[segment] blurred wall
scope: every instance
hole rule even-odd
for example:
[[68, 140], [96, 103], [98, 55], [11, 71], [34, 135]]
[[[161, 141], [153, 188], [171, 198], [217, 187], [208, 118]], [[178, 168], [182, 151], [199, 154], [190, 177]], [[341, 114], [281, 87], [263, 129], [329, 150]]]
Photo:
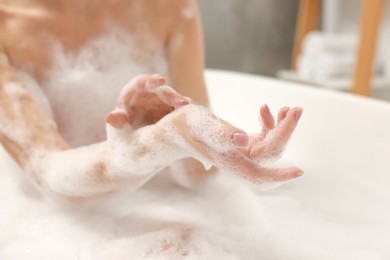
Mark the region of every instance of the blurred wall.
[[198, 0], [198, 3], [202, 17], [205, 37], [206, 57], [206, 66], [210, 68], [216, 68], [253, 73], [270, 76], [275, 76], [277, 71], [281, 69], [289, 68], [293, 45], [295, 25], [299, 0]]

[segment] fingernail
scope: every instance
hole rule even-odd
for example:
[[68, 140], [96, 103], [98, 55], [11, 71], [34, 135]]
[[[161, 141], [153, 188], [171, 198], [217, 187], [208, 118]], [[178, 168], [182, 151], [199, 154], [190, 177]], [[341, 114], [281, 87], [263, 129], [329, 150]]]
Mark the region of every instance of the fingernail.
[[300, 109], [296, 111], [294, 117], [295, 121], [299, 121], [300, 118], [302, 114], [303, 111], [300, 107]]
[[232, 139], [234, 144], [238, 146], [246, 146], [248, 143], [248, 138], [247, 134], [246, 134], [242, 132], [235, 132], [234, 134], [233, 132]]
[[267, 104], [265, 104], [261, 107], [263, 108], [265, 112], [269, 112], [270, 114], [270, 110]]
[[189, 104], [189, 101], [186, 99], [182, 99], [184, 100], [180, 100], [178, 103], [178, 106], [185, 106]]
[[166, 80], [165, 79], [162, 75], [158, 74], [155, 74], [151, 76], [154, 78], [149, 79], [147, 82], [147, 84], [150, 86], [148, 87], [156, 88], [161, 86], [165, 84]]

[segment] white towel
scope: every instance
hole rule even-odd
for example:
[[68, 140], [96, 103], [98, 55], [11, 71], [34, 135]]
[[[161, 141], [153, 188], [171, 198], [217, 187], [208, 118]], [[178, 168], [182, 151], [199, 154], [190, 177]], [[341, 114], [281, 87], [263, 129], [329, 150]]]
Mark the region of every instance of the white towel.
[[309, 54], [305, 53], [299, 56], [297, 63], [297, 72], [299, 77], [306, 80], [310, 80], [318, 82], [322, 82], [322, 81], [337, 77], [349, 76], [353, 73], [356, 59], [354, 53], [350, 52], [339, 53], [329, 52], [321, 52], [314, 54]]
[[358, 39], [357, 35], [353, 34], [335, 34], [325, 33], [317, 31], [312, 32], [308, 33], [303, 42], [303, 51], [306, 53], [316, 53], [324, 51], [339, 52], [349, 51], [356, 52], [358, 44]]
[[[315, 82], [320, 84], [325, 81], [340, 78], [345, 78], [352, 77], [356, 65], [357, 55], [357, 36], [350, 34], [332, 34], [315, 31], [308, 34], [303, 42], [302, 51], [301, 55], [297, 58], [297, 74], [301, 79]], [[374, 73], [381, 73], [383, 66], [383, 62], [381, 59], [377, 59], [373, 68]]]

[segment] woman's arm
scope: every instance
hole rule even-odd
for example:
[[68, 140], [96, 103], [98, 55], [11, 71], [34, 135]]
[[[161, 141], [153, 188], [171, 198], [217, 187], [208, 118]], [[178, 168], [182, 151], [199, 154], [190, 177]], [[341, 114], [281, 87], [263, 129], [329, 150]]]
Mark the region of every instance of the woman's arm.
[[[158, 125], [140, 129], [133, 135], [132, 131], [126, 132], [120, 140], [115, 138], [93, 145], [72, 149], [68, 145], [58, 132], [54, 121], [49, 118], [17, 75], [4, 52], [0, 52], [0, 142], [20, 166], [43, 191], [60, 198], [75, 200], [94, 197], [114, 190], [124, 186], [135, 188], [139, 187], [146, 181], [161, 167], [167, 164], [169, 160], [158, 161], [159, 156], [175, 149], [167, 144], [161, 143], [163, 146], [158, 153], [144, 154], [141, 159], [140, 150], [152, 149], [154, 138], [163, 136], [163, 134], [154, 134], [162, 131]], [[142, 158], [150, 158], [147, 164], [140, 162]], [[177, 160], [172, 156], [171, 160]]]
[[203, 73], [204, 67], [204, 56], [203, 35], [199, 11], [195, 0], [185, 0], [181, 1], [173, 1], [172, 5], [174, 20], [173, 29], [169, 35], [167, 48], [168, 54], [169, 71], [173, 88], [183, 95], [190, 97], [195, 101], [205, 106], [208, 106], [208, 100]]
[[[153, 112], [161, 110], [150, 109], [150, 102], [155, 100], [160, 109], [163, 103], [167, 102], [168, 113], [172, 108], [188, 103], [186, 98], [182, 97], [167, 89], [159, 91], [152, 88], [148, 100], [148, 107], [143, 108], [143, 94], [138, 97], [128, 97], [126, 90], [132, 91], [136, 88], [151, 87], [142, 80], [157, 77], [157, 87], [164, 83], [159, 76], [142, 76], [129, 83], [124, 94], [120, 98], [135, 100], [129, 109], [132, 113], [127, 113], [126, 125], [131, 122], [133, 126], [122, 129], [120, 122], [113, 117], [107, 116], [107, 126], [111, 134], [107, 140], [103, 142], [75, 149], [71, 149], [57, 131], [55, 124], [46, 114], [17, 76], [15, 71], [5, 54], [1, 52], [0, 63], [0, 142], [21, 167], [42, 190], [56, 197], [74, 201], [78, 201], [88, 198], [93, 198], [122, 187], [135, 189], [143, 184], [163, 167], [185, 156], [190, 156], [178, 142], [183, 143], [180, 136], [170, 131], [175, 115], [170, 116], [164, 123], [154, 124], [156, 120], [164, 115], [156, 114], [157, 119], [150, 121], [153, 117], [149, 113], [141, 125], [139, 115], [145, 115], [149, 110]], [[162, 102], [158, 98], [160, 94], [165, 95]], [[116, 109], [113, 114], [118, 116]], [[159, 95], [151, 94], [156, 91]], [[134, 92], [139, 93], [140, 89]]]
[[[204, 78], [204, 49], [203, 34], [200, 14], [195, 0], [166, 1], [171, 10], [173, 20], [167, 44], [169, 72], [173, 88], [183, 95], [191, 98], [203, 106], [208, 107], [209, 103]], [[203, 165], [192, 158], [189, 158], [176, 162], [170, 167], [170, 172], [178, 183], [186, 187], [190, 187], [207, 179], [211, 173], [215, 172], [216, 168], [214, 167], [206, 171]]]
[[108, 171], [106, 166], [109, 162], [108, 150], [113, 148], [105, 142], [72, 150], [66, 142], [58, 132], [54, 121], [46, 115], [44, 110], [18, 77], [18, 76], [3, 50], [0, 54], [0, 142], [22, 169], [42, 190], [56, 196], [65, 198], [94, 196], [112, 190], [118, 183], [113, 184], [109, 179], [117, 174], [114, 170]]
[[0, 141], [13, 158], [17, 161], [20, 166], [25, 170], [31, 166], [31, 155], [34, 150], [45, 150], [49, 151], [56, 150], [63, 150], [69, 147], [57, 131], [55, 123], [51, 119], [47, 117], [44, 111], [25, 87], [22, 82], [18, 77], [15, 71], [4, 52], [0, 50]]

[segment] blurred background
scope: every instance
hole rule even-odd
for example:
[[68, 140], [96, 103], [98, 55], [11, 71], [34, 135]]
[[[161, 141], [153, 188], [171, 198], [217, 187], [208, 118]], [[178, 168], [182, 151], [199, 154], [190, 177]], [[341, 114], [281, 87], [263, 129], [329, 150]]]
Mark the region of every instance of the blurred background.
[[216, 68], [246, 72], [270, 76], [275, 76], [278, 70], [289, 67], [291, 59], [295, 25], [299, 0], [211, 0], [198, 0], [199, 5], [202, 16], [205, 38], [207, 66], [211, 68]]
[[[283, 79], [302, 82], [317, 86], [344, 91], [349, 91], [352, 74], [356, 59], [356, 48], [351, 48], [345, 53], [325, 51], [315, 55], [305, 55], [304, 49], [298, 59], [297, 76], [290, 73], [294, 44], [295, 32], [300, 0], [198, 0], [204, 29], [206, 53], [206, 67], [251, 73]], [[348, 45], [346, 38], [355, 40], [354, 44], [357, 45], [361, 21], [363, 0], [323, 0], [321, 5], [317, 39], [325, 36], [321, 34], [340, 36], [344, 37], [341, 44], [345, 49]], [[370, 95], [376, 98], [390, 101], [390, 46], [390, 11], [390, 4], [385, 0], [380, 26], [373, 73], [372, 86], [373, 91]], [[326, 71], [328, 73], [316, 73], [312, 71], [308, 71], [307, 66], [311, 69], [317, 66], [320, 72]], [[314, 64], [318, 60], [325, 60], [323, 64]], [[349, 65], [350, 70], [346, 69]], [[337, 67], [341, 68], [338, 72]]]

